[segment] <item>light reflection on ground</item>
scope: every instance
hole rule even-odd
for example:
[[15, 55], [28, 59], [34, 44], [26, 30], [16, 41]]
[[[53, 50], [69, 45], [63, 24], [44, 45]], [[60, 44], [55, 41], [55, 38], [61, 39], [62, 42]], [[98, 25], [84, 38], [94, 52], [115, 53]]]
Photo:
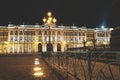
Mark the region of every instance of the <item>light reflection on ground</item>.
[[35, 58], [34, 61], [35, 68], [34, 66], [33, 70], [34, 74], [32, 74], [36, 77], [43, 77], [44, 75], [43, 71], [39, 64], [40, 64], [39, 58]]
[[[19, 55], [20, 54], [16, 55], [18, 54], [14, 55], [15, 54], [11, 55], [2, 55], [1, 53], [0, 58], [0, 80], [58, 80], [57, 76], [52, 73], [51, 70], [41, 58], [40, 55], [35, 54], [23, 55], [25, 54], [21, 55], [23, 54]], [[37, 77], [37, 75], [44, 75], [41, 77]], [[38, 63], [40, 64], [34, 64], [35, 60]], [[39, 73], [40, 70], [41, 73]], [[35, 73], [36, 71], [37, 73]], [[37, 67], [39, 68], [36, 68]], [[38, 69], [38, 72], [37, 71]]]

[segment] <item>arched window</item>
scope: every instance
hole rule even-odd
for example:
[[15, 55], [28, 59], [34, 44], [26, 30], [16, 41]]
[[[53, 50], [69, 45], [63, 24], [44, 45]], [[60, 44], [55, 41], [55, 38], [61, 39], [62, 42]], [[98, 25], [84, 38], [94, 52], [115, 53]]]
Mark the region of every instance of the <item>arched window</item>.
[[85, 36], [85, 33], [83, 31], [82, 36]]
[[64, 31], [64, 36], [66, 36], [66, 33]]
[[24, 32], [20, 31], [20, 35], [23, 35], [23, 33]]
[[25, 30], [24, 35], [27, 35], [27, 31], [26, 32]]
[[61, 44], [57, 44], [57, 51], [61, 51]]
[[11, 30], [10, 35], [13, 35], [13, 31], [12, 32]]
[[71, 31], [70, 36], [73, 36], [73, 32], [72, 33]]
[[42, 33], [43, 32], [39, 31], [38, 35], [42, 35]]
[[81, 32], [79, 32], [79, 36], [81, 36]]
[[45, 30], [44, 35], [47, 35], [47, 31], [46, 32]]
[[15, 35], [18, 35], [18, 31], [15, 31]]
[[8, 36], [8, 32], [5, 32], [5, 36]]
[[75, 36], [77, 36], [77, 32], [75, 32]]
[[53, 35], [55, 35], [55, 32], [53, 30]]
[[32, 31], [32, 34], [35, 35], [35, 33], [36, 32]]
[[60, 31], [59, 32], [58, 30], [57, 35], [60, 35]]

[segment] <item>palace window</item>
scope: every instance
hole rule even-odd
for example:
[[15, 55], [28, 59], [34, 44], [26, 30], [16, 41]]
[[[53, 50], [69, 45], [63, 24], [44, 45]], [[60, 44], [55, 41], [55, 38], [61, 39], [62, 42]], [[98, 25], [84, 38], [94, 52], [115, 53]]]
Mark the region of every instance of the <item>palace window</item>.
[[81, 32], [79, 32], [79, 36], [81, 36]]
[[42, 33], [43, 32], [39, 31], [38, 35], [42, 35]]
[[85, 36], [85, 33], [82, 33], [82, 36]]
[[12, 32], [11, 30], [10, 35], [13, 35], [13, 31]]
[[75, 40], [76, 41], [78, 41], [76, 37]]
[[22, 37], [20, 37], [20, 41], [22, 41]]
[[57, 35], [60, 35], [60, 31], [59, 32], [58, 30]]
[[20, 35], [23, 35], [23, 33], [24, 32], [20, 31]]
[[55, 35], [55, 32], [53, 30], [53, 35]]
[[15, 31], [15, 35], [18, 35], [18, 31]]
[[66, 33], [64, 31], [63, 36], [66, 36]]
[[14, 41], [17, 41], [17, 37], [16, 38], [15, 36]]
[[10, 41], [13, 41], [13, 37], [12, 38], [11, 36]]
[[47, 35], [47, 31], [46, 32], [45, 30], [44, 35]]
[[47, 37], [45, 35], [44, 40], [45, 41], [47, 41]]
[[75, 32], [75, 36], [77, 36], [77, 32]]

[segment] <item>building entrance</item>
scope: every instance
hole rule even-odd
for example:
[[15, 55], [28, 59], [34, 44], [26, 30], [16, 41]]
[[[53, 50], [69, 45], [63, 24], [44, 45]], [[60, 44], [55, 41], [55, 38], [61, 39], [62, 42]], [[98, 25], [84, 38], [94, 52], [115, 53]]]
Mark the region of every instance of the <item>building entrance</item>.
[[42, 44], [40, 42], [38, 45], [38, 52], [42, 52]]
[[50, 43], [48, 43], [47, 46], [47, 51], [53, 51], [53, 45]]
[[57, 51], [61, 51], [61, 44], [57, 44]]

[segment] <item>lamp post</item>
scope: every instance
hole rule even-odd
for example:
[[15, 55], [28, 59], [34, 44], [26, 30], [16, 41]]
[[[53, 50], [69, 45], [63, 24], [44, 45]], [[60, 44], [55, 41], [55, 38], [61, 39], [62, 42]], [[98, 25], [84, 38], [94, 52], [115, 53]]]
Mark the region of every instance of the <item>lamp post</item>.
[[91, 39], [91, 40], [93, 44], [94, 50], [96, 50], [96, 43], [97, 39], [93, 38], [95, 39]]
[[55, 25], [56, 21], [57, 21], [55, 17], [52, 17], [52, 13], [50, 12], [48, 12], [47, 15], [46, 19], [44, 16], [43, 20], [44, 24], [48, 26], [49, 28], [49, 40], [47, 46], [47, 51], [53, 51], [51, 41], [51, 34], [50, 30], [52, 25]]
[[87, 42], [84, 38], [83, 40], [82, 44], [83, 42], [83, 48], [85, 52], [86, 50], [86, 44]]

